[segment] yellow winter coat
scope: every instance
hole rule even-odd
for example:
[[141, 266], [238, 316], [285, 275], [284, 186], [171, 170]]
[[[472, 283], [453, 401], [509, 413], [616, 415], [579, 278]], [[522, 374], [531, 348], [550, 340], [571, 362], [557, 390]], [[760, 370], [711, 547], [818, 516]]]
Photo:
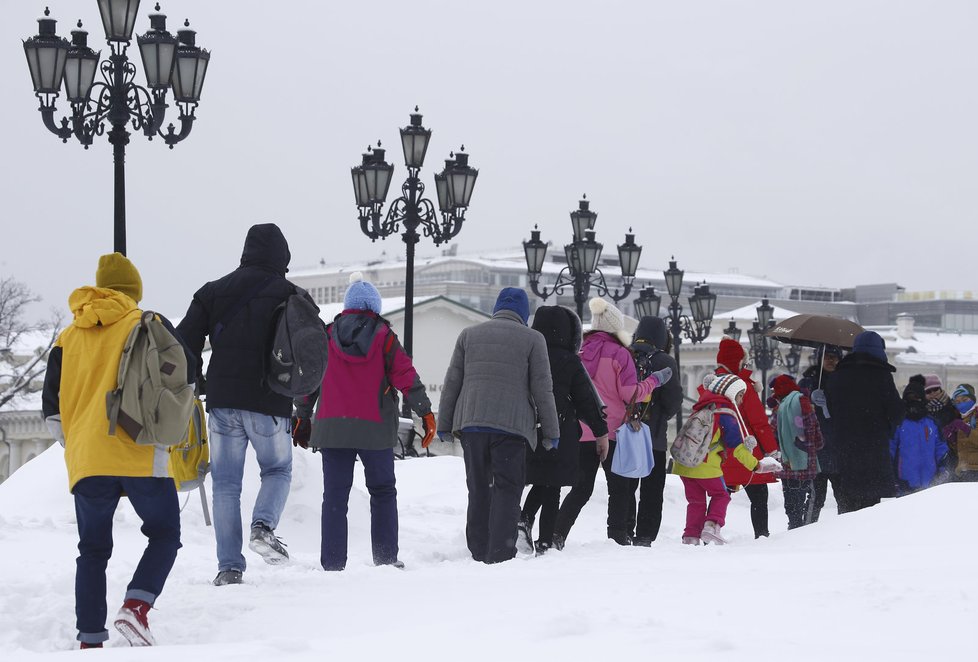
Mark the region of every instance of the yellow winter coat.
[[[686, 467], [677, 462], [673, 462], [673, 472], [678, 475], [696, 479], [711, 479], [723, 476], [722, 464], [724, 457], [724, 451], [733, 455], [747, 470], [752, 472], [757, 466], [758, 461], [743, 443], [743, 435], [741, 427], [733, 416], [724, 414], [714, 416], [714, 434], [705, 460], [695, 467]], [[707, 392], [701, 394], [700, 400], [694, 407], [694, 411], [708, 404], [713, 404], [721, 408], [736, 409], [735, 405], [725, 397]], [[724, 427], [719, 420], [725, 417], [731, 423], [732, 431], [725, 436]]]
[[65, 440], [65, 458], [71, 491], [79, 480], [92, 476], [167, 477], [167, 452], [152, 446], [136, 445], [121, 427], [116, 427], [116, 435], [110, 435], [106, 407], [106, 394], [116, 388], [119, 364], [123, 347], [130, 332], [140, 319], [141, 313], [134, 300], [116, 290], [93, 287], [83, 287], [74, 291], [69, 298], [69, 305], [74, 317], [73, 323], [61, 333], [55, 344], [62, 352], [59, 392], [61, 421]]

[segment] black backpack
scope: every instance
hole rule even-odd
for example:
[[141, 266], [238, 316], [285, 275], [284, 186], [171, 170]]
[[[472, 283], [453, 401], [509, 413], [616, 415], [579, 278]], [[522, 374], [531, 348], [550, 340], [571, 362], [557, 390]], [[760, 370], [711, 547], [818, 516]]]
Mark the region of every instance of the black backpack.
[[296, 287], [296, 292], [279, 305], [274, 313], [269, 348], [266, 353], [265, 380], [272, 391], [291, 398], [305, 396], [319, 389], [325, 372], [328, 339], [325, 325], [319, 316], [320, 309], [304, 289]]

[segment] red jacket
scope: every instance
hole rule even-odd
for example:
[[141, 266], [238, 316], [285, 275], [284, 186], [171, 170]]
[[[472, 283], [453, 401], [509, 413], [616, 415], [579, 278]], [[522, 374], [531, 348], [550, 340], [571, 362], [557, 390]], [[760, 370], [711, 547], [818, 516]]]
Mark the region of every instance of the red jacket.
[[[753, 456], [759, 460], [766, 454], [778, 450], [777, 439], [767, 417], [765, 408], [762, 404], [749, 370], [743, 369], [738, 373], [734, 373], [725, 366], [720, 365], [715, 371], [716, 375], [735, 374], [747, 384], [743, 402], [739, 409], [749, 433], [757, 439], [758, 444], [753, 451]], [[777, 482], [775, 476], [769, 473], [754, 473], [748, 470], [729, 453], [722, 465], [724, 479], [728, 487], [733, 487], [751, 484], [761, 484]]]

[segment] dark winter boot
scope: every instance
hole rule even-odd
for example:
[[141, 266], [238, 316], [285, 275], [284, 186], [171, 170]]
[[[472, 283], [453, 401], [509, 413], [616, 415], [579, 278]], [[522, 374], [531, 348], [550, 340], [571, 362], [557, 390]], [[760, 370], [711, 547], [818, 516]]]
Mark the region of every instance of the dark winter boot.
[[626, 531], [611, 529], [609, 527], [607, 534], [608, 538], [614, 540], [618, 545], [625, 546], [631, 546], [633, 543], [631, 538]]
[[126, 599], [122, 607], [119, 611], [114, 622], [115, 627], [127, 640], [131, 646], [155, 646], [155, 640], [149, 628], [147, 615], [152, 606], [143, 600], [131, 599]]
[[553, 542], [552, 547], [558, 551], [562, 551], [565, 545], [566, 540], [564, 535], [558, 534], [560, 533], [555, 533], [553, 537]]
[[222, 586], [243, 583], [243, 574], [241, 571], [232, 569], [219, 572], [213, 581], [214, 586]]
[[101, 642], [97, 643], [91, 643], [81, 642], [80, 649], [103, 648], [103, 644]]
[[651, 537], [633, 537], [632, 540], [632, 545], [636, 546], [651, 547], [653, 540]]

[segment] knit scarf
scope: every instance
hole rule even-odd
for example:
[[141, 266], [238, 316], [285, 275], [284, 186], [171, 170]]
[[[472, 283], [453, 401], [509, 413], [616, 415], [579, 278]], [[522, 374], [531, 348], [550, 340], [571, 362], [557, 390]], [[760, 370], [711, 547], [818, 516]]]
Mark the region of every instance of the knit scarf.
[[949, 403], [950, 399], [946, 393], [943, 393], [938, 397], [927, 401], [927, 412], [935, 416], [938, 413]]

